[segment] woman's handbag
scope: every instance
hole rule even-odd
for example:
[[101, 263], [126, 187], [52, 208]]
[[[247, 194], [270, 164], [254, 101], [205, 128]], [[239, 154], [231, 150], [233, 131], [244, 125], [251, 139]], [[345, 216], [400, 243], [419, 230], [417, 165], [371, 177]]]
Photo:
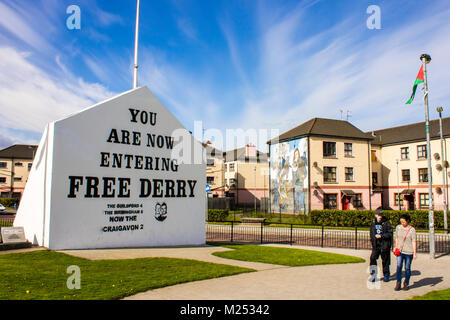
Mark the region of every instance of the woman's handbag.
[[[393, 252], [395, 256], [400, 256], [401, 254], [401, 249], [395, 248], [394, 247]], [[407, 232], [404, 239], [402, 245], [402, 249], [404, 244], [404, 243], [408, 234], [412, 227], [411, 225]]]

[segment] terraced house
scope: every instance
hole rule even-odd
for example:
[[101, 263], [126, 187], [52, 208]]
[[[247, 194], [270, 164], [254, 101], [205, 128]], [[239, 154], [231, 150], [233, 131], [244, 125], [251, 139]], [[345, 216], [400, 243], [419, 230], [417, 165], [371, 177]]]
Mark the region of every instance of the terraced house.
[[305, 213], [315, 209], [369, 209], [381, 206], [381, 195], [378, 189], [374, 189], [372, 185], [371, 141], [373, 137], [357, 128], [347, 121], [328, 119], [314, 118], [268, 142], [270, 151], [270, 191], [271, 211], [279, 212]]
[[[328, 119], [314, 118], [268, 142], [270, 151], [270, 196], [271, 210], [276, 212], [305, 213], [315, 209], [338, 209], [342, 210], [388, 208], [403, 210], [429, 208], [427, 156], [431, 155], [433, 166], [432, 174], [435, 209], [443, 210], [443, 193], [448, 192], [443, 183], [443, 171], [448, 178], [447, 165], [443, 160], [447, 160], [446, 148], [442, 158], [439, 137], [439, 120], [431, 120], [431, 152], [426, 151], [425, 122], [368, 132], [362, 131], [347, 121]], [[450, 135], [450, 118], [444, 118], [443, 123], [445, 145]]]
[[32, 165], [37, 146], [33, 145], [13, 145], [0, 151], [0, 197], [11, 197], [20, 198], [25, 187]]
[[209, 141], [204, 144], [207, 164], [206, 175], [207, 179], [206, 183], [211, 187], [208, 196], [213, 197], [233, 197], [236, 205], [250, 206], [256, 203], [259, 207], [261, 200], [268, 197], [268, 158], [266, 153], [261, 152], [253, 145], [247, 145], [241, 148], [223, 152], [216, 148], [214, 148]]
[[434, 206], [436, 210], [443, 210], [444, 204], [444, 192], [448, 192], [448, 188], [444, 188], [444, 175], [448, 179], [448, 165], [444, 162], [448, 159], [446, 146], [450, 136], [450, 118], [443, 118], [443, 126], [444, 153], [441, 155], [441, 149], [439, 127], [439, 120], [430, 121], [431, 152], [428, 154], [426, 143], [425, 122], [373, 131], [375, 137], [372, 141], [373, 149], [379, 150], [380, 166], [373, 170], [376, 174], [383, 192], [383, 207], [402, 210], [427, 209], [429, 204], [428, 183], [428, 168], [427, 157], [431, 156], [432, 166], [432, 175]]

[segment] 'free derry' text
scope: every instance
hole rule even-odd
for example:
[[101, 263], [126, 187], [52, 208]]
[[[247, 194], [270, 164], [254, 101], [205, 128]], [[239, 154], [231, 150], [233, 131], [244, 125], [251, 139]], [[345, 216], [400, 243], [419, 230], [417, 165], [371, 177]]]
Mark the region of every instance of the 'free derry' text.
[[[72, 175], [68, 177], [69, 182], [67, 198], [77, 198], [81, 192], [80, 196], [86, 198], [131, 198], [133, 193], [138, 194], [139, 198], [172, 198], [195, 197], [194, 191], [197, 181], [186, 179], [153, 179], [141, 178], [135, 181], [128, 177], [107, 177]], [[178, 172], [178, 165], [175, 159], [154, 156], [108, 152], [100, 152], [99, 163], [100, 168], [111, 168], [150, 171]], [[135, 146], [144, 145], [149, 148], [156, 149], [173, 149], [174, 138], [170, 136], [164, 136], [146, 132], [145, 135], [138, 131], [119, 130], [112, 127], [106, 139], [106, 143]], [[158, 120], [156, 113], [129, 108], [130, 122], [154, 127]]]

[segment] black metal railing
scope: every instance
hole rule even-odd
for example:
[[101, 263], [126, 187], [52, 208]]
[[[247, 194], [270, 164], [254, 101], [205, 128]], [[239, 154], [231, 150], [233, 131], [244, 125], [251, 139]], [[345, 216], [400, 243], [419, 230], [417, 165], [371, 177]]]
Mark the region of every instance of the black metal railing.
[[13, 225], [14, 219], [16, 217], [12, 216], [0, 216], [0, 227], [9, 227]]
[[[349, 248], [356, 249], [372, 249], [369, 228], [361, 226], [351, 227], [331, 227], [320, 225], [304, 225], [298, 224], [280, 223], [269, 225], [263, 222], [259, 222], [245, 223], [233, 221], [211, 221], [207, 223], [206, 234], [207, 241], [216, 242], [264, 243], [282, 243], [284, 244], [325, 247]], [[450, 235], [441, 230], [435, 229], [435, 253], [444, 254], [450, 253]], [[429, 251], [429, 234], [425, 232], [416, 231], [417, 252], [424, 253]]]

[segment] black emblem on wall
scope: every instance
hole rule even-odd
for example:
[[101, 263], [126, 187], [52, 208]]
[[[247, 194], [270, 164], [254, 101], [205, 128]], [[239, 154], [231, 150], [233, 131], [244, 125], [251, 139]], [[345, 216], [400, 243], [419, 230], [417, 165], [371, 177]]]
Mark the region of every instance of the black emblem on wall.
[[155, 216], [156, 220], [160, 221], [164, 221], [167, 217], [167, 207], [166, 203], [161, 203], [163, 204], [157, 203], [155, 207]]

